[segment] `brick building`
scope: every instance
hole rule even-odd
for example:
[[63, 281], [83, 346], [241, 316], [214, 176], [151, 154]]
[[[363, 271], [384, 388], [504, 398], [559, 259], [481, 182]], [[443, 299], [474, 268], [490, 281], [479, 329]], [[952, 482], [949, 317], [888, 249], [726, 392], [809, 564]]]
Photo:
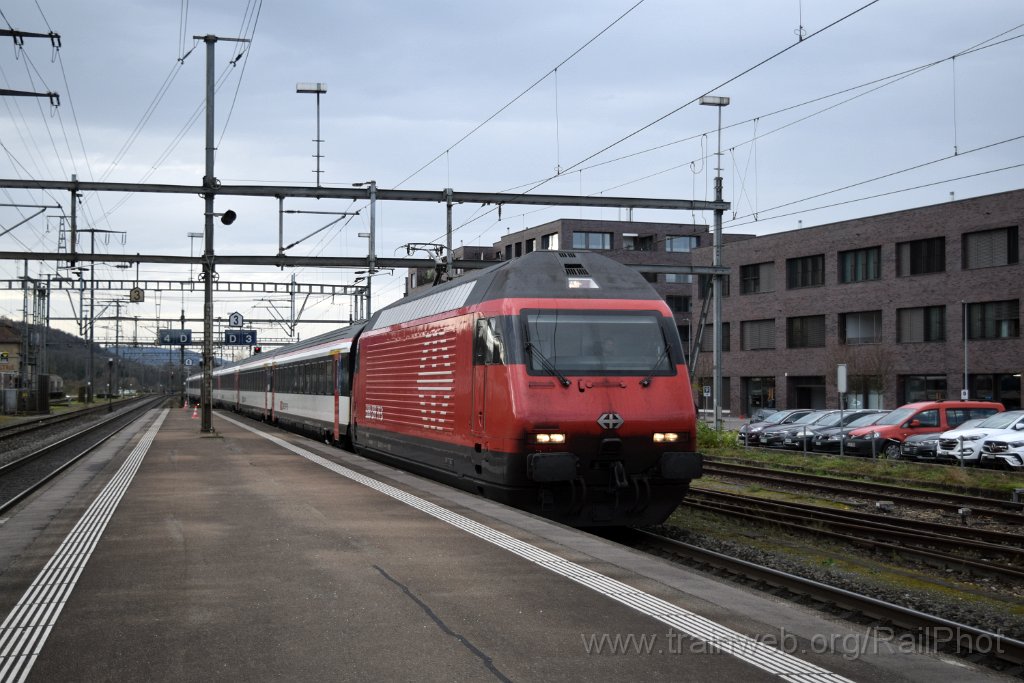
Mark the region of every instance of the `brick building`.
[[[1024, 222], [1024, 189], [758, 237], [725, 232], [722, 264], [732, 269], [723, 286], [723, 409], [733, 416], [748, 415], [758, 407], [838, 407], [836, 382], [837, 365], [848, 365], [847, 407], [893, 407], [924, 398], [958, 398], [963, 390], [966, 357], [969, 397], [1002, 401], [1008, 409], [1021, 407], [1021, 373], [1024, 368], [1024, 343], [1020, 335], [1020, 304], [1024, 291], [1024, 268], [1020, 261], [1021, 226]], [[563, 219], [508, 234], [491, 246], [460, 247], [454, 258], [508, 260], [539, 249], [595, 249], [639, 269], [670, 305], [685, 345], [689, 345], [691, 325], [697, 325], [708, 277], [689, 275], [688, 266], [711, 266], [712, 237], [707, 225]], [[711, 385], [712, 323], [709, 317], [702, 335], [702, 350], [696, 372], [698, 384]], [[407, 279], [407, 290], [431, 283], [433, 271], [412, 271]], [[644, 269], [644, 265], [682, 266], [680, 273]]]
[[[1024, 288], [1024, 268], [1020, 261], [1021, 226], [1024, 221], [1024, 189], [725, 243], [722, 263], [731, 268], [723, 304], [723, 406], [745, 416], [758, 407], [838, 407], [836, 383], [837, 364], [848, 364], [848, 407], [893, 407], [916, 400], [960, 397], [966, 371], [969, 397], [1002, 401], [1008, 409], [1021, 407], [1021, 373], [1024, 368], [1024, 343], [1020, 335], [1020, 304]], [[711, 264], [711, 249], [697, 249], [692, 255], [694, 264]], [[710, 332], [705, 330], [705, 348], [709, 348]], [[698, 374], [710, 373], [703, 361]]]

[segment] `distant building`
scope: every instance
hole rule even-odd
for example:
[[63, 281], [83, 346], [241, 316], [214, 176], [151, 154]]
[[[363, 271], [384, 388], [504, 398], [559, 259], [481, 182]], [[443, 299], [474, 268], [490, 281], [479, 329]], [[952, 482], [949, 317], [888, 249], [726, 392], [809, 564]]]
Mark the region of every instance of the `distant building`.
[[20, 363], [22, 338], [20, 325], [2, 317], [0, 321], [0, 387], [13, 387], [20, 372]]
[[[1008, 409], [1020, 408], [1024, 347], [1020, 332], [1020, 305], [1024, 290], [1024, 268], [1020, 261], [1024, 189], [763, 236], [727, 233], [723, 237], [723, 265], [732, 269], [723, 286], [723, 411], [742, 417], [761, 407], [838, 407], [837, 365], [846, 363], [848, 376], [847, 407], [894, 407], [920, 399], [959, 399], [966, 371], [969, 398], [1002, 401]], [[508, 234], [491, 246], [461, 247], [454, 258], [508, 260], [536, 250], [598, 250], [619, 261], [635, 266], [667, 301], [686, 347], [699, 321], [709, 276], [645, 271], [644, 265], [711, 266], [712, 236], [707, 225], [574, 219], [562, 219]], [[711, 357], [713, 322], [709, 314], [702, 333], [701, 350], [694, 379], [699, 385], [712, 385]], [[406, 291], [432, 283], [434, 271], [410, 271]]]
[[[837, 365], [845, 362], [849, 377], [846, 406], [893, 408], [914, 400], [960, 398], [966, 372], [969, 398], [1001, 401], [1009, 409], [1021, 408], [1021, 373], [1024, 368], [1024, 345], [1020, 333], [1020, 307], [1024, 286], [1024, 268], [1021, 264], [1021, 226], [1024, 221], [1024, 189], [780, 233], [724, 244], [722, 262], [731, 269], [724, 299], [723, 403], [733, 406], [732, 414], [748, 415], [758, 407], [838, 407]], [[694, 264], [711, 264], [711, 249], [700, 249], [693, 253]]]

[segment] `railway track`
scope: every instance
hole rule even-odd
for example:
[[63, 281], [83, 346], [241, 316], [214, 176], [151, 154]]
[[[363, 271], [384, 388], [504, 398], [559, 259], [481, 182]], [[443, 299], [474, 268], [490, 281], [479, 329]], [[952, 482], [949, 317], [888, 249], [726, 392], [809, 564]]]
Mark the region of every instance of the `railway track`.
[[47, 415], [1, 427], [0, 432], [0, 465], [17, 458], [9, 455], [17, 449], [17, 444], [26, 441], [40, 442], [44, 440], [55, 431], [70, 430], [78, 423], [87, 424], [94, 422], [113, 412], [110, 408], [115, 407], [118, 412], [141, 401], [148, 401], [153, 397], [144, 396], [114, 404], [104, 403], [57, 415]]
[[861, 547], [875, 553], [884, 552], [912, 558], [943, 570], [962, 572], [970, 575], [997, 578], [1012, 586], [1024, 584], [1024, 539], [1020, 535], [902, 518], [896, 519], [886, 516], [768, 500], [750, 496], [694, 488], [684, 504], [689, 507], [761, 523], [769, 523], [797, 532], [810, 534]]
[[909, 488], [887, 484], [770, 469], [762, 467], [705, 460], [704, 471], [705, 475], [744, 479], [786, 487], [827, 493], [849, 497], [854, 496], [879, 501], [891, 501], [895, 504], [941, 510], [954, 515], [961, 514], [961, 510], [969, 509], [971, 515], [985, 516], [1007, 524], [1024, 525], [1024, 503], [985, 497]]
[[96, 413], [92, 414], [93, 423], [81, 427], [70, 436], [32, 450], [0, 466], [0, 514], [15, 506], [137, 418], [141, 414], [152, 407], [162, 404], [167, 398], [163, 396], [145, 398], [134, 402], [108, 417], [105, 410], [100, 412], [106, 419], [98, 419]]
[[912, 642], [920, 648], [970, 658], [1002, 671], [1018, 674], [1024, 670], [1024, 642], [993, 632], [939, 617], [785, 572], [760, 565], [641, 530], [631, 530], [621, 535], [630, 546], [706, 571], [757, 586], [758, 590], [769, 590], [794, 599], [811, 600], [829, 611], [842, 612], [847, 619], [851, 612], [864, 622], [902, 630], [907, 638], [902, 642]]

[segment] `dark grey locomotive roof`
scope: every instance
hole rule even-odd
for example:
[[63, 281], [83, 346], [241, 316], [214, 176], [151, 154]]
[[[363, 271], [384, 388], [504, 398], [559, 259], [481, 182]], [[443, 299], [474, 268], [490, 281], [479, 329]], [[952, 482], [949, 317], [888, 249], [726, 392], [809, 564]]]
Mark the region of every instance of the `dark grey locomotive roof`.
[[462, 276], [450, 282], [429, 289], [383, 308], [373, 316], [368, 329], [384, 327], [495, 299], [516, 298], [550, 298], [660, 300], [660, 296], [636, 270], [600, 254], [588, 251], [535, 251], [518, 258]]

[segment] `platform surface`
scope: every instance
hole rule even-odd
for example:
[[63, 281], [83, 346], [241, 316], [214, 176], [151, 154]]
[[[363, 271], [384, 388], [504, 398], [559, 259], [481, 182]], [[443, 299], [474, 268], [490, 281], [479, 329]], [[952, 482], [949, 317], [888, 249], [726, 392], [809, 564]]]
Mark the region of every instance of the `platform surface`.
[[[32, 681], [113, 680], [313, 680], [564, 681], [729, 680], [873, 681], [998, 680], [999, 676], [928, 652], [911, 652], [880, 634], [741, 588], [318, 443], [229, 414], [215, 413], [213, 435], [203, 435], [187, 410], [159, 410], [77, 466], [73, 472], [3, 519], [0, 531], [0, 611], [13, 615], [68, 537], [95, 539], [73, 547], [80, 568], [43, 581], [66, 587], [59, 605], [47, 597], [31, 618], [4, 624], [0, 680], [15, 680], [21, 671]], [[116, 502], [111, 488], [124, 479]]]

